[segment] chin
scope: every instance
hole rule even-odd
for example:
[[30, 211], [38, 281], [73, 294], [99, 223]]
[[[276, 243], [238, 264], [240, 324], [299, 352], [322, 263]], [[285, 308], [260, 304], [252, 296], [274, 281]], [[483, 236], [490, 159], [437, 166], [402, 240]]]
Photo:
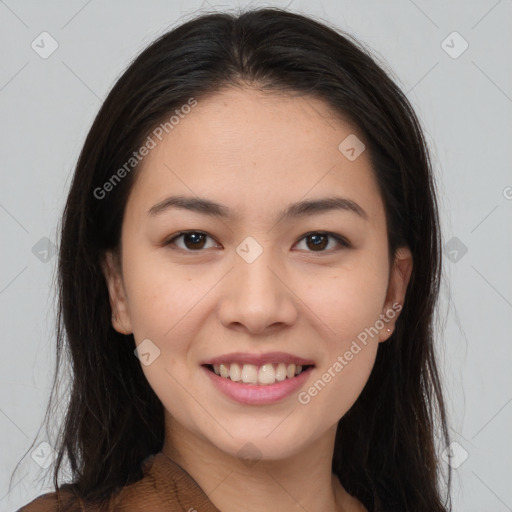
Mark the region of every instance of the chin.
[[211, 430], [200, 434], [206, 441], [228, 455], [242, 460], [249, 466], [259, 460], [264, 461], [275, 461], [287, 459], [305, 450], [308, 445], [312, 444], [329, 429], [317, 426], [317, 430], [305, 428], [304, 422], [299, 425], [295, 422], [274, 418], [274, 422], [267, 422], [259, 428], [255, 428], [255, 424], [258, 420], [253, 420], [244, 424], [240, 422], [237, 426], [230, 425], [229, 432], [231, 436], [227, 435], [222, 429], [222, 435], [213, 435]]

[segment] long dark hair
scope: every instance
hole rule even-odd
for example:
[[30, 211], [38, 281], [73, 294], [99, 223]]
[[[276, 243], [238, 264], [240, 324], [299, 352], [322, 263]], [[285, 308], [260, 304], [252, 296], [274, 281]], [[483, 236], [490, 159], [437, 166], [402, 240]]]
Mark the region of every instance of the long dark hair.
[[[375, 366], [361, 396], [338, 424], [332, 467], [345, 488], [371, 511], [445, 512], [450, 509], [450, 470], [444, 480], [436, 445], [449, 445], [446, 415], [434, 350], [433, 323], [441, 276], [440, 231], [432, 166], [421, 126], [407, 98], [367, 49], [347, 34], [305, 16], [273, 7], [233, 14], [225, 13], [205, 14], [188, 21], [158, 38], [134, 60], [112, 89], [92, 125], [79, 158], [62, 219], [58, 272], [57, 367], [45, 422], [56, 399], [57, 377], [70, 356], [71, 378], [67, 409], [59, 434], [53, 480], [57, 490], [71, 490], [83, 500], [100, 501], [127, 484], [141, 478], [141, 460], [162, 448], [164, 436], [163, 406], [148, 383], [133, 352], [135, 345], [133, 335], [122, 335], [113, 329], [108, 293], [100, 262], [107, 249], [118, 249], [125, 205], [137, 170], [137, 164], [106, 192], [104, 185], [132, 157], [155, 127], [192, 98], [198, 102], [228, 86], [248, 85], [269, 91], [316, 97], [361, 129], [385, 206], [391, 256], [403, 244], [412, 250], [414, 265], [403, 308], [390, 341], [379, 345]], [[67, 457], [72, 482], [61, 486], [57, 478]]]

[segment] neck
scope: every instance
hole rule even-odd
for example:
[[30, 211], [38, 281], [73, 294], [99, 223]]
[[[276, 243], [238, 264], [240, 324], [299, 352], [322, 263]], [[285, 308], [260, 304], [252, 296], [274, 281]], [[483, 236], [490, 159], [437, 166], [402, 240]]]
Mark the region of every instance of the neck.
[[208, 496], [211, 502], [222, 512], [237, 512], [241, 510], [252, 512], [275, 510], [322, 512], [348, 512], [364, 510], [358, 506], [358, 502], [345, 491], [336, 476], [332, 474], [331, 466], [336, 428], [336, 424], [323, 436], [310, 445], [307, 449], [282, 460], [249, 460], [243, 461], [220, 450], [203, 438], [199, 438], [176, 422], [166, 416], [166, 436], [162, 452], [188, 472]]

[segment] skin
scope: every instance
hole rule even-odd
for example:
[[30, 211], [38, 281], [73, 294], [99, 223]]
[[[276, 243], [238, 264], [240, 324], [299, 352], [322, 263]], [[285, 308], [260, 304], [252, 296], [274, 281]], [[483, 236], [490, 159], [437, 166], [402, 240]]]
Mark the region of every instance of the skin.
[[[133, 333], [137, 344], [148, 338], [160, 349], [160, 356], [142, 370], [164, 406], [166, 434], [163, 452], [188, 471], [222, 512], [282, 510], [293, 511], [362, 511], [362, 505], [347, 493], [330, 470], [337, 422], [358, 398], [374, 365], [378, 344], [389, 339], [398, 314], [366, 344], [306, 406], [298, 402], [296, 393], [275, 404], [254, 406], [235, 403], [216, 390], [200, 365], [206, 359], [233, 352], [263, 353], [281, 350], [314, 361], [316, 365], [302, 390], [306, 390], [344, 354], [362, 331], [372, 326], [395, 302], [402, 305], [412, 268], [412, 256], [408, 248], [401, 248], [390, 262], [384, 208], [366, 150], [354, 161], [349, 161], [337, 147], [351, 133], [363, 138], [355, 127], [335, 116], [325, 103], [315, 98], [266, 93], [247, 87], [226, 89], [202, 101], [146, 156], [129, 197], [123, 222], [121, 258], [109, 252], [103, 263], [112, 306], [114, 328], [123, 334]], [[336, 210], [275, 222], [276, 215], [289, 203], [335, 195], [353, 200], [367, 213], [367, 220], [350, 211]], [[228, 206], [238, 217], [228, 220], [173, 208], [152, 217], [146, 213], [154, 205], [173, 194], [204, 197]], [[247, 263], [235, 250], [248, 235], [256, 239], [264, 251], [253, 263]], [[328, 231], [344, 237], [351, 245], [345, 248], [329, 237], [320, 250], [304, 235], [311, 232]], [[184, 229], [208, 233], [202, 245], [182, 237], [169, 246], [164, 242]], [[248, 441], [256, 447], [254, 464], [244, 464], [236, 455]]]

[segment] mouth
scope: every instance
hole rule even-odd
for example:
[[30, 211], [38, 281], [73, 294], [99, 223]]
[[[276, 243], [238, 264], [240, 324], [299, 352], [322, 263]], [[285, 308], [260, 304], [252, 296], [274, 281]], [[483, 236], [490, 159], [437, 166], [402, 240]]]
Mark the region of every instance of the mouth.
[[202, 365], [209, 371], [224, 379], [241, 384], [261, 386], [267, 386], [293, 379], [315, 366], [312, 364], [301, 364], [280, 362], [278, 363], [266, 362], [262, 364], [255, 364], [238, 362], [209, 364]]
[[300, 358], [289, 354], [279, 353], [255, 354], [235, 353], [204, 361], [201, 366], [209, 380], [218, 391], [229, 399], [244, 405], [267, 405], [280, 402], [291, 397], [305, 385], [315, 367], [313, 361]]

